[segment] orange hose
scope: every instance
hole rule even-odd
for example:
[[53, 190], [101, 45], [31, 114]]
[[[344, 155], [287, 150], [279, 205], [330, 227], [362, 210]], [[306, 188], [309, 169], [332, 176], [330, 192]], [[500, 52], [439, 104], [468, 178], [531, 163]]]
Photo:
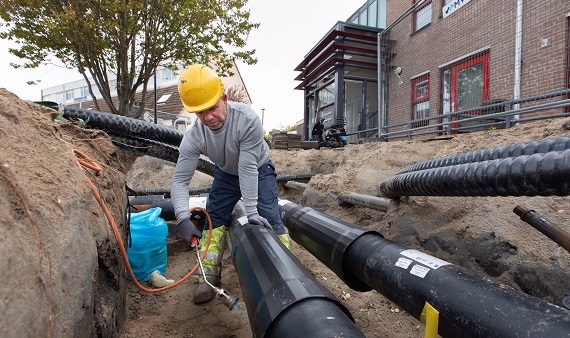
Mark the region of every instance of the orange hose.
[[[86, 180], [95, 198], [103, 210], [112, 227], [113, 232], [118, 243], [120, 252], [126, 267], [128, 273], [134, 285], [141, 290], [150, 293], [154, 293], [170, 289], [180, 284], [189, 278], [196, 271], [199, 266], [198, 262], [185, 276], [169, 285], [161, 288], [148, 288], [140, 284], [136, 279], [130, 265], [124, 243], [120, 235], [118, 228], [112, 215], [106, 204], [101, 197], [98, 190], [87, 175], [84, 168], [88, 168], [100, 172], [101, 170], [100, 166], [86, 155], [77, 149], [73, 149], [73, 153], [79, 157], [76, 161], [77, 166], [83, 171], [86, 177]], [[200, 210], [205, 214], [209, 225], [209, 232], [208, 239], [205, 250], [203, 251], [201, 259], [204, 259], [205, 256], [209, 247], [212, 236], [212, 224], [210, 216], [205, 209], [198, 207], [194, 207], [189, 211]]]

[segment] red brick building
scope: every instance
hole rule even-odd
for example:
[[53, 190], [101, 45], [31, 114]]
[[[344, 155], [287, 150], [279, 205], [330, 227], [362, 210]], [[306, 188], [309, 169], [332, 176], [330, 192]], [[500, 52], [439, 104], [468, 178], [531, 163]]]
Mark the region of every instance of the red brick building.
[[[387, 0], [387, 27], [381, 34], [381, 39], [389, 42], [385, 44], [380, 75], [385, 79], [384, 92], [379, 93], [384, 111], [382, 125], [389, 138], [407, 137], [409, 133], [389, 134], [395, 131], [415, 127], [440, 124], [447, 121], [451, 123], [417, 131], [417, 136], [430, 130], [438, 130], [442, 133], [466, 132], [477, 129], [472, 126], [481, 122], [452, 123], [471, 116], [497, 112], [512, 108], [520, 108], [559, 100], [567, 98], [556, 93], [567, 89], [569, 82], [569, 25], [570, 1], [476, 0], [412, 0], [408, 1]], [[494, 127], [503, 127], [538, 115], [564, 113], [567, 108], [559, 107], [521, 115], [517, 114], [510, 118], [498, 118], [484, 121], [497, 123]], [[506, 106], [499, 105], [487, 110], [480, 107], [503, 101], [507, 102]], [[515, 101], [524, 98], [529, 100], [524, 102]], [[453, 116], [453, 112], [466, 112]], [[535, 96], [545, 96], [541, 100]], [[434, 119], [420, 121], [430, 117]], [[396, 69], [401, 71], [397, 76]]]

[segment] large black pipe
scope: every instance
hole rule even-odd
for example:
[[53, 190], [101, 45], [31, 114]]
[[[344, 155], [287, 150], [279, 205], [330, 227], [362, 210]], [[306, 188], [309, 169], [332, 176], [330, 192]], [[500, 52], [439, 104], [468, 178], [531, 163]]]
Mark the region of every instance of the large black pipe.
[[365, 337], [353, 322], [352, 316], [339, 300], [327, 289], [316, 281], [309, 271], [301, 264], [279, 240], [273, 232], [261, 226], [249, 224], [242, 208], [236, 207], [231, 219], [230, 233], [232, 258], [238, 275], [243, 297], [254, 337], [289, 337], [293, 338], [304, 337]]
[[559, 152], [557, 151], [470, 163], [430, 169], [395, 175], [384, 181], [380, 185], [380, 191], [385, 197], [408, 196], [565, 196], [570, 195], [570, 149]]
[[291, 238], [304, 247], [330, 268], [353, 289], [362, 291], [363, 285], [374, 289], [418, 319], [427, 302], [439, 312], [438, 334], [444, 337], [570, 337], [570, 312], [562, 308], [508, 287], [478, 276], [467, 270], [432, 256], [390, 241], [373, 231], [362, 230], [329, 216], [284, 200], [280, 200], [280, 211]]

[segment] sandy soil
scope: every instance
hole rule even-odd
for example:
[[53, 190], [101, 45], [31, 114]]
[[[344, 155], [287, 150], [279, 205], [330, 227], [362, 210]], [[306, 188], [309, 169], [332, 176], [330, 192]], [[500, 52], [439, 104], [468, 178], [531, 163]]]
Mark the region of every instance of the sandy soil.
[[[561, 127], [565, 120], [555, 120], [520, 126], [509, 131], [493, 130], [445, 139], [422, 141], [407, 141], [353, 145], [340, 149], [302, 150], [272, 150], [272, 157], [279, 174], [316, 173], [304, 191], [280, 188], [280, 197], [309, 207], [360, 227], [378, 230], [385, 235], [424, 251], [420, 242], [430, 238], [430, 233], [456, 234], [458, 230], [481, 227], [485, 222], [494, 223], [488, 219], [490, 210], [504, 206], [500, 213], [510, 218], [512, 205], [511, 200], [484, 199], [484, 208], [479, 209], [465, 197], [465, 209], [454, 200], [438, 197], [416, 197], [408, 199], [409, 210], [402, 206], [386, 213], [366, 208], [340, 206], [337, 195], [343, 192], [354, 192], [376, 196], [380, 182], [394, 174], [397, 169], [429, 159], [464, 152], [570, 134], [566, 128]], [[150, 337], [161, 332], [171, 337], [250, 337], [252, 333], [243, 309], [229, 312], [216, 300], [197, 306], [190, 301], [197, 282], [193, 280], [177, 288], [160, 295], [146, 295], [129, 286], [128, 305], [129, 315], [123, 338]], [[349, 288], [330, 270], [299, 245], [293, 242], [292, 251], [302, 264], [349, 309], [359, 329], [368, 337], [424, 337], [425, 326], [377, 292], [357, 292]], [[139, 158], [128, 176], [132, 185], [139, 188], [167, 187], [174, 165], [149, 158]], [[413, 224], [419, 216], [411, 211], [418, 206], [421, 212], [430, 213], [438, 224], [440, 217], [450, 220], [446, 227], [439, 229], [435, 226], [415, 229], [414, 240], [410, 240], [390, 226], [390, 220], [395, 218], [392, 213], [409, 215]], [[174, 279], [179, 278], [194, 262], [191, 252], [181, 251], [169, 257], [167, 276]], [[526, 237], [518, 243], [511, 232], [509, 240], [533, 252], [541, 251], [536, 246], [552, 248], [556, 260], [563, 259], [562, 265], [567, 267], [569, 255], [547, 239], [531, 244]], [[224, 261], [222, 287], [237, 296], [241, 296], [236, 274], [229, 256]], [[561, 221], [569, 220], [570, 205], [567, 198], [557, 197], [548, 199], [542, 203], [550, 204]], [[211, 182], [209, 177], [199, 174], [191, 185], [200, 186]], [[454, 259], [449, 253], [439, 251], [438, 255], [459, 265], [463, 258]], [[485, 275], [485, 269], [475, 264], [464, 264]], [[450, 210], [455, 216], [446, 218]], [[465, 214], [466, 217], [457, 217], [456, 213]]]
[[[169, 187], [174, 165], [156, 158], [140, 157], [131, 163], [130, 157], [118, 151], [103, 132], [87, 129], [80, 125], [54, 121], [55, 112], [21, 100], [5, 90], [0, 90], [0, 118], [4, 126], [0, 131], [2, 146], [0, 153], [0, 207], [8, 212], [0, 213], [1, 256], [9, 258], [0, 261], [3, 273], [0, 277], [0, 337], [41, 336], [58, 337], [87, 328], [119, 330], [123, 303], [125, 276], [111, 229], [85, 182], [85, 174], [77, 168], [72, 149], [81, 149], [102, 166], [102, 173], [88, 175], [96, 184], [118, 220], [122, 217], [125, 180], [132, 189], [161, 189]], [[462, 135], [449, 139], [405, 141], [351, 145], [341, 149], [303, 150], [272, 150], [272, 159], [279, 174], [315, 174], [304, 191], [280, 188], [280, 197], [311, 208], [357, 226], [378, 231], [387, 238], [465, 267], [489, 278], [555, 303], [564, 295], [570, 295], [570, 254], [512, 215], [513, 206], [522, 203], [530, 205], [563, 229], [570, 232], [570, 202], [567, 196], [531, 198], [409, 197], [393, 202], [387, 212], [339, 204], [338, 193], [349, 192], [378, 196], [380, 183], [405, 166], [429, 159], [474, 150], [561, 136], [570, 136], [570, 118], [529, 123], [507, 130], [492, 130]], [[216, 299], [202, 305], [193, 305], [192, 296], [198, 281], [192, 278], [173, 289], [160, 293], [146, 293], [127, 283], [126, 318], [121, 337], [252, 337], [252, 332], [243, 302], [235, 311], [229, 311]], [[292, 242], [292, 254], [349, 309], [358, 328], [368, 337], [424, 337], [424, 325], [375, 291], [357, 292], [347, 287], [336, 275], [299, 245]], [[185, 275], [196, 263], [193, 254], [171, 234], [166, 277], [175, 280]], [[235, 296], [242, 296], [237, 274], [226, 252], [221, 286]], [[212, 182], [209, 176], [198, 173], [191, 186], [201, 186]], [[101, 295], [93, 291], [92, 285], [108, 287]]]

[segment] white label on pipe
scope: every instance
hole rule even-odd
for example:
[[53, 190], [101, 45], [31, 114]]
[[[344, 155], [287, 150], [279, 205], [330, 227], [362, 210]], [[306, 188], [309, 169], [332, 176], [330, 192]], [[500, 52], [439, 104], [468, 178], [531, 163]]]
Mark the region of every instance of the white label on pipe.
[[243, 216], [239, 218], [238, 218], [237, 222], [238, 221], [240, 225], [244, 225], [248, 223], [249, 223], [248, 220], [247, 216]]
[[419, 265], [418, 266], [417, 264], [413, 266], [410, 272], [411, 274], [424, 278], [426, 275], [430, 270], [429, 268]]
[[395, 266], [397, 266], [404, 269], [407, 269], [412, 262], [412, 260], [406, 258], [400, 257], [396, 263], [395, 262]]
[[413, 249], [408, 249], [410, 250], [405, 250], [400, 253], [402, 255], [416, 261], [428, 266], [431, 268], [436, 269], [442, 266], [452, 264], [445, 261]]
[[207, 197], [203, 196], [192, 196], [190, 197], [189, 198], [189, 208], [198, 207], [205, 209], [206, 209], [206, 205]]

